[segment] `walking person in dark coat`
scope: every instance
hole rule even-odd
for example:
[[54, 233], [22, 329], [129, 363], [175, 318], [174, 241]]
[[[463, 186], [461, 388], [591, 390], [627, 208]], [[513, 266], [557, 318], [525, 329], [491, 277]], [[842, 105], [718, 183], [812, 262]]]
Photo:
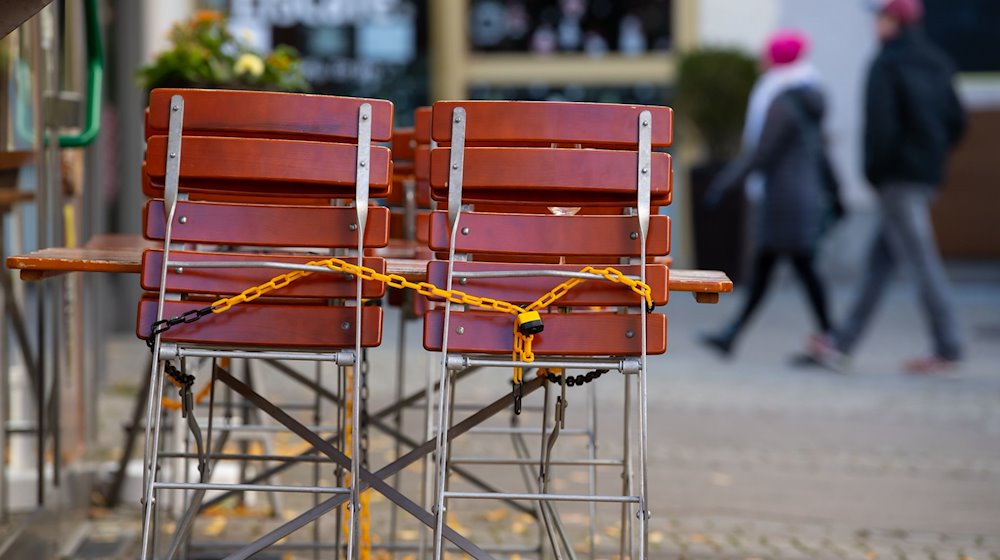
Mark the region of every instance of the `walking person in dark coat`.
[[812, 349], [813, 357], [825, 365], [840, 368], [862, 334], [879, 302], [898, 262], [907, 263], [907, 274], [915, 280], [934, 344], [932, 355], [905, 363], [904, 370], [914, 373], [932, 373], [949, 369], [962, 358], [962, 343], [957, 319], [951, 301], [951, 288], [940, 258], [930, 221], [929, 206], [944, 175], [947, 156], [964, 131], [965, 116], [953, 86], [954, 68], [948, 59], [924, 37], [918, 25], [924, 9], [920, 0], [882, 0], [878, 5], [877, 29], [882, 46], [871, 66], [867, 87], [864, 150], [865, 174], [878, 194], [881, 212], [879, 229], [870, 251], [861, 289], [847, 320]]
[[707, 192], [708, 204], [717, 203], [724, 193], [745, 184], [752, 196], [761, 196], [759, 223], [749, 293], [738, 316], [723, 330], [702, 337], [702, 342], [725, 356], [729, 355], [738, 337], [759, 306], [766, 291], [775, 266], [782, 258], [788, 258], [805, 288], [819, 333], [826, 333], [830, 327], [825, 289], [815, 269], [814, 258], [824, 227], [824, 218], [830, 208], [829, 177], [821, 126], [825, 105], [817, 74], [803, 59], [808, 44], [804, 35], [793, 31], [782, 31], [772, 37], [765, 52], [766, 71], [754, 86], [748, 108], [741, 156], [723, 171]]

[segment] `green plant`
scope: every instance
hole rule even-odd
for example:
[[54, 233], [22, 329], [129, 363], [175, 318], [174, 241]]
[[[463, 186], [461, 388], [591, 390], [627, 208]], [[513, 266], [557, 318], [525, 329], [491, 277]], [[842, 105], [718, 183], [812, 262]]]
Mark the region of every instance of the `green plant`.
[[732, 159], [739, 151], [741, 133], [749, 95], [758, 74], [757, 65], [755, 59], [736, 49], [720, 48], [705, 48], [686, 53], [681, 57], [678, 69], [676, 108], [679, 119], [692, 125], [704, 143], [708, 161], [715, 162]]
[[192, 87], [250, 89], [295, 92], [309, 91], [309, 86], [302, 75], [298, 53], [291, 46], [279, 45], [270, 53], [265, 55], [254, 50], [243, 40], [232, 34], [228, 29], [225, 18], [217, 11], [199, 11], [190, 20], [174, 24], [170, 32], [172, 48], [159, 54], [153, 62], [137, 71], [140, 83], [147, 91], [157, 87]]

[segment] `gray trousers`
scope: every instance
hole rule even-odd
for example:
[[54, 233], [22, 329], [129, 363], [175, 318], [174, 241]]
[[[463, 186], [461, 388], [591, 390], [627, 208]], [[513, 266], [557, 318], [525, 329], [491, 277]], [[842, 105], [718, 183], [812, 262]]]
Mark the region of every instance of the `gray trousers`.
[[881, 204], [880, 222], [875, 239], [869, 252], [865, 275], [860, 292], [845, 322], [833, 334], [834, 346], [848, 354], [863, 333], [892, 278], [892, 274], [898, 263], [904, 263], [906, 275], [915, 282], [934, 345], [934, 356], [950, 360], [959, 360], [962, 355], [960, 331], [952, 303], [951, 289], [934, 237], [929, 214], [929, 206], [934, 190], [932, 186], [912, 183], [890, 183], [882, 186], [878, 192]]

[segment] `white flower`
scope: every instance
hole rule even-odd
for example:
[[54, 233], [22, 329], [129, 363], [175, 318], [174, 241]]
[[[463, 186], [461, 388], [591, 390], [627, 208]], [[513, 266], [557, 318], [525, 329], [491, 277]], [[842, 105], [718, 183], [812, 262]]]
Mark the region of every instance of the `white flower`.
[[260, 57], [251, 53], [245, 53], [238, 58], [234, 65], [234, 72], [239, 76], [249, 74], [253, 77], [258, 77], [262, 75], [264, 71], [264, 63]]

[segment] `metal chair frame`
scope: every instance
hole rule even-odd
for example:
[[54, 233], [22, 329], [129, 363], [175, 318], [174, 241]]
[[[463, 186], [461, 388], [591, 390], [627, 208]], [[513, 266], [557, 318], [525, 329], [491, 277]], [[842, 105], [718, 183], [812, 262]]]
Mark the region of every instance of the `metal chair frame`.
[[[581, 360], [577, 359], [545, 359], [528, 363], [490, 357], [456, 355], [449, 352], [450, 321], [453, 303], [445, 301], [444, 308], [441, 360], [438, 379], [440, 394], [437, 410], [437, 430], [436, 451], [434, 559], [442, 558], [448, 499], [488, 499], [492, 498], [530, 500], [540, 502], [543, 524], [557, 559], [562, 557], [557, 538], [572, 557], [573, 552], [565, 538], [552, 503], [558, 501], [610, 502], [623, 504], [623, 510], [633, 510], [639, 523], [638, 558], [646, 558], [648, 548], [648, 492], [646, 451], [648, 438], [647, 407], [647, 337], [645, 320], [640, 321], [641, 352], [638, 357]], [[547, 368], [594, 368], [613, 369], [625, 374], [625, 391], [626, 435], [624, 496], [572, 495], [548, 492], [544, 460], [551, 457], [551, 446], [559, 434], [558, 423], [544, 439], [545, 445], [542, 452], [543, 468], [536, 492], [515, 493], [505, 492], [456, 492], [448, 490], [448, 476], [450, 465], [451, 417], [453, 413], [455, 374], [469, 367], [509, 367], [513, 366]], [[466, 259], [455, 251], [462, 212], [468, 209], [462, 198], [465, 140], [467, 117], [465, 109], [458, 105], [451, 114], [451, 136], [447, 207], [450, 236], [446, 290], [452, 289], [455, 277], [454, 263]], [[652, 120], [649, 111], [641, 111], [636, 122], [637, 152], [636, 216], [640, 238], [640, 280], [646, 282], [646, 247], [650, 218], [650, 169]], [[638, 494], [633, 494], [631, 452], [629, 448], [630, 375], [638, 376]], [[548, 423], [548, 387], [546, 383], [546, 404], [542, 430], [544, 436]], [[568, 274], [554, 270], [536, 273], [541, 275], [564, 276]], [[508, 275], [504, 273], [478, 273], [485, 278]], [[623, 548], [626, 532], [632, 533], [630, 522], [629, 527], [623, 534]], [[645, 302], [639, 297], [639, 305], [644, 307]]]
[[[156, 491], [163, 489], [195, 490], [171, 542], [167, 558], [173, 558], [187, 534], [207, 490], [227, 490], [298, 491], [346, 495], [350, 500], [349, 512], [348, 557], [352, 557], [357, 538], [358, 526], [356, 515], [361, 477], [353, 475], [351, 488], [271, 485], [210, 484], [210, 462], [203, 465], [201, 480], [196, 483], [180, 483], [158, 482], [156, 478], [159, 462], [162, 404], [159, 394], [163, 392], [165, 360], [191, 357], [330, 361], [342, 367], [356, 365], [361, 354], [362, 318], [362, 279], [358, 277], [356, 285], [356, 337], [354, 349], [334, 352], [317, 352], [242, 350], [216, 350], [161, 342], [159, 333], [153, 337], [153, 362], [146, 418], [146, 444], [144, 449], [143, 492], [143, 514], [141, 558], [148, 558], [153, 550]], [[207, 268], [247, 266], [318, 272], [333, 272], [319, 267], [301, 266], [278, 262], [253, 263], [170, 261], [169, 251], [176, 247], [172, 242], [172, 229], [177, 202], [186, 196], [178, 192], [182, 150], [182, 136], [184, 112], [184, 96], [175, 94], [171, 99], [165, 186], [165, 238], [163, 244], [164, 253], [157, 304], [157, 321], [164, 319], [164, 305], [167, 298], [167, 272], [170, 267]], [[371, 105], [361, 104], [358, 116], [357, 163], [355, 197], [358, 231], [357, 257], [359, 262], [364, 254], [364, 234], [368, 216], [369, 154], [371, 143]], [[330, 448], [333, 460], [353, 473], [361, 473], [359, 438], [354, 438], [351, 458], [347, 458], [340, 451]], [[270, 404], [246, 385], [219, 368], [213, 368], [211, 400], [214, 404], [214, 381], [219, 380], [239, 392], [238, 386], [258, 396], [257, 405]], [[361, 376], [356, 374], [352, 390], [356, 402], [360, 402]], [[360, 407], [355, 406], [351, 423], [355, 430], [360, 431]], [[213, 407], [209, 404], [208, 450], [211, 450]]]

